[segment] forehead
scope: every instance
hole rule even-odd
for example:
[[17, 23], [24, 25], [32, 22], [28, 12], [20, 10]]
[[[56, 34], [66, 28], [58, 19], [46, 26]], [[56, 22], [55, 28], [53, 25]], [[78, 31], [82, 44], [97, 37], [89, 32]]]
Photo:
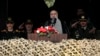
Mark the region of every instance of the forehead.
[[55, 10], [52, 10], [50, 13], [50, 14], [53, 13], [59, 13]]
[[24, 24], [27, 25], [34, 25], [32, 24]]
[[84, 23], [82, 22], [87, 23], [87, 21], [86, 21], [80, 21], [80, 23]]
[[8, 24], [15, 24], [13, 23], [5, 23]]

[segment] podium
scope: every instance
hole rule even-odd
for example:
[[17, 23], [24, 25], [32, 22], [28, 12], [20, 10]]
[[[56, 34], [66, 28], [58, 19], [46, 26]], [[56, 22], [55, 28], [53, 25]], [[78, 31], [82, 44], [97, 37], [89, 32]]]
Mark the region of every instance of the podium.
[[67, 34], [53, 34], [49, 37], [45, 36], [40, 36], [37, 34], [35, 34], [31, 33], [33, 34], [28, 34], [28, 39], [37, 41], [41, 41], [41, 40], [54, 42], [59, 42], [63, 40], [61, 39], [67, 39]]

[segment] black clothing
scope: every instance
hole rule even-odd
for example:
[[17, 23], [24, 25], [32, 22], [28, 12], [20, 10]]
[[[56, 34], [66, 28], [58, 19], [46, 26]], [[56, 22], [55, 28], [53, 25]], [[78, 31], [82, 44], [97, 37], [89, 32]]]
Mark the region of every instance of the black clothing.
[[20, 31], [18, 30], [11, 31], [11, 32], [6, 29], [5, 29], [1, 31], [0, 34], [0, 40], [5, 40], [18, 38], [20, 37]]
[[72, 28], [71, 31], [71, 37], [75, 39], [85, 39], [83, 38], [90, 39], [94, 39], [95, 33], [89, 33], [89, 31], [94, 27], [90, 24], [88, 24], [86, 28], [87, 29], [84, 29], [79, 25], [78, 24], [76, 28]]

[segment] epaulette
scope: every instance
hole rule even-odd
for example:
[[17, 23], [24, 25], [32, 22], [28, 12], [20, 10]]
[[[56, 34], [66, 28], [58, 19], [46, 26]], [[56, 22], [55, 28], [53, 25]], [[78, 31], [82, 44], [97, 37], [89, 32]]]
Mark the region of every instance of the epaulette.
[[2, 32], [7, 32], [7, 30], [5, 29], [3, 30], [0, 31]]
[[15, 30], [15, 32], [21, 32], [19, 30]]

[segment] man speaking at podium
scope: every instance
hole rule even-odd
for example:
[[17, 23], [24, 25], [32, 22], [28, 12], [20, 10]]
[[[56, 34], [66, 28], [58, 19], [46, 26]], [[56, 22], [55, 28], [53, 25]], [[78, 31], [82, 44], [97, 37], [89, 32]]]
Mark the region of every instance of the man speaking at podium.
[[60, 20], [58, 17], [58, 12], [55, 10], [51, 10], [50, 13], [50, 20], [48, 20], [45, 24], [45, 26], [53, 26], [59, 33], [60, 34], [69, 34], [69, 31], [65, 21]]

